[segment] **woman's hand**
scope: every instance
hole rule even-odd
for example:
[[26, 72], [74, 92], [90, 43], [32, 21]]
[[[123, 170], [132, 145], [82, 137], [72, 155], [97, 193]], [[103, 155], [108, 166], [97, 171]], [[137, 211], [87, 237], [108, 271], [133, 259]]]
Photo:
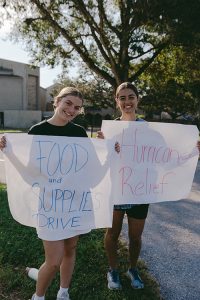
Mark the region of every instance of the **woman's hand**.
[[199, 151], [199, 157], [200, 155], [200, 141], [197, 142], [197, 147]]
[[[105, 138], [103, 132], [101, 131], [97, 131], [97, 136], [95, 137], [102, 139], [104, 139]], [[120, 145], [117, 141], [115, 144], [115, 150], [118, 154], [120, 151]]]
[[101, 131], [97, 131], [97, 136], [95, 137], [102, 139], [104, 139], [105, 138], [103, 132]]
[[0, 150], [2, 151], [6, 146], [6, 140], [5, 136], [2, 136], [0, 140]]
[[118, 154], [120, 151], [120, 145], [117, 141], [115, 144], [115, 150]]

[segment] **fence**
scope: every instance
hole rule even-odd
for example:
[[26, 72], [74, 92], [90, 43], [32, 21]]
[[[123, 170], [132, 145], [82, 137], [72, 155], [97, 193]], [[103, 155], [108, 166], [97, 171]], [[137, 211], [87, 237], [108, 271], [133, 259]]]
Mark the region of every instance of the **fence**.
[[[0, 183], [6, 183], [5, 169], [3, 155], [2, 151], [0, 151]], [[0, 139], [2, 135], [0, 133]]]

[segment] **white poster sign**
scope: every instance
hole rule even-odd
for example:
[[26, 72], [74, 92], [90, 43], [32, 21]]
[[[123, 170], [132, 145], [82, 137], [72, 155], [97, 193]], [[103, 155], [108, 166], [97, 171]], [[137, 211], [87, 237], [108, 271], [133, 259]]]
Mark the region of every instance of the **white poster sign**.
[[105, 140], [83, 138], [45, 136], [22, 134], [6, 134], [7, 144], [4, 155], [5, 159], [7, 188], [9, 204], [12, 215], [19, 222], [28, 226], [36, 227], [40, 238], [48, 240], [56, 240], [75, 235], [79, 232], [102, 227], [111, 227], [112, 221], [112, 206], [109, 201], [110, 193], [110, 179], [108, 167], [108, 153]]
[[187, 197], [190, 191], [198, 159], [198, 150], [196, 146], [199, 135], [197, 126], [165, 123], [154, 123], [134, 121], [103, 121], [102, 130], [106, 139], [111, 139], [113, 143], [118, 140], [121, 149], [120, 154], [114, 154], [111, 164], [112, 192], [113, 203], [118, 204], [138, 204], [178, 200]]

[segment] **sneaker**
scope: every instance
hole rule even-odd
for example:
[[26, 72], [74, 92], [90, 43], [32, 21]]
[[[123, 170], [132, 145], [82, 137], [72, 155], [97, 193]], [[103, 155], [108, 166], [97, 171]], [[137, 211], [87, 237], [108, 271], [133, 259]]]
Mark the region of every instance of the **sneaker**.
[[144, 288], [144, 284], [139, 275], [137, 269], [133, 268], [131, 269], [129, 269], [126, 274], [128, 278], [129, 277], [131, 280], [131, 286], [135, 289], [142, 289]]
[[119, 277], [119, 275], [118, 271], [113, 269], [114, 270], [109, 270], [107, 274], [108, 286], [109, 289], [114, 290], [118, 290], [122, 288]]
[[70, 300], [69, 295], [69, 293], [67, 292], [63, 292], [62, 294], [58, 296], [58, 294], [56, 300]]
[[35, 295], [34, 293], [31, 299], [28, 300], [35, 300]]

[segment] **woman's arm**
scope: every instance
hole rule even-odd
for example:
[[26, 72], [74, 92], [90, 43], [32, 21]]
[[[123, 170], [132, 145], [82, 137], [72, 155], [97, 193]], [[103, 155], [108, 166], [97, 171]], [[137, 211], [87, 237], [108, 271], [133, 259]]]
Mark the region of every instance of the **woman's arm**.
[[[97, 138], [104, 139], [105, 139], [104, 134], [102, 131], [97, 131]], [[115, 144], [115, 150], [118, 154], [120, 151], [120, 146], [119, 142], [116, 141]]]
[[199, 157], [200, 155], [200, 141], [197, 142], [197, 147], [199, 151]]
[[6, 140], [5, 136], [2, 136], [0, 140], [0, 150], [3, 151], [3, 150], [6, 146]]
[[102, 139], [104, 139], [105, 138], [103, 132], [101, 131], [97, 131], [97, 136], [95, 137]]

